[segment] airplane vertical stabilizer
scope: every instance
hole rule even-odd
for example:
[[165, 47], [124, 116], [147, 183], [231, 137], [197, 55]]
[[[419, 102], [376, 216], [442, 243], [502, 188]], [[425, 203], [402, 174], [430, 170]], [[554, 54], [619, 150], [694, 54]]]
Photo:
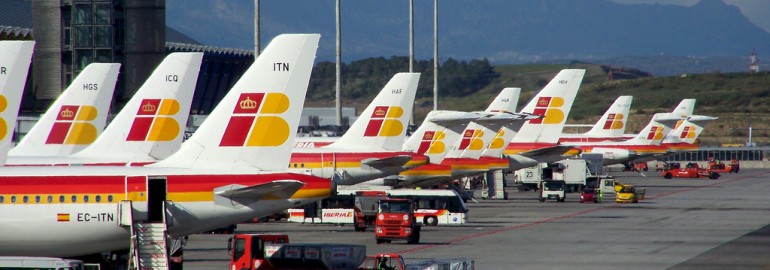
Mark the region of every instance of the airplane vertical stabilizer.
[[8, 151], [11, 147], [11, 141], [13, 133], [15, 129], [22, 94], [26, 83], [34, 45], [35, 41], [0, 41], [0, 152], [0, 163], [5, 163]]
[[622, 137], [625, 131], [631, 105], [633, 100], [633, 96], [619, 96], [598, 121], [589, 131], [583, 134], [584, 136], [607, 138]]
[[200, 68], [203, 54], [196, 53], [174, 53], [167, 55], [145, 82], [117, 115], [99, 138], [90, 146], [75, 155], [82, 157], [107, 156], [126, 157], [128, 162], [134, 159], [143, 161], [160, 160], [169, 156], [178, 150], [181, 145]]
[[191, 138], [184, 143], [179, 151], [166, 159], [148, 166], [157, 167], [201, 168], [214, 169], [258, 169], [272, 171], [286, 170], [298, 125], [320, 36], [316, 34], [288, 34], [278, 36], [270, 43], [220, 102]]
[[430, 111], [416, 131], [410, 136], [404, 144], [403, 150], [425, 155], [429, 157], [429, 162], [433, 164], [440, 164], [446, 156], [449, 150], [458, 139], [465, 126], [471, 121], [480, 117], [477, 113], [458, 112], [450, 111]]
[[703, 132], [705, 125], [714, 120], [719, 119], [716, 117], [705, 116], [695, 115], [697, 116], [692, 116], [682, 122], [677, 128], [672, 131], [670, 135], [665, 137], [662, 143], [679, 143], [694, 144], [701, 133]]
[[658, 145], [661, 143], [665, 136], [664, 132], [665, 126], [659, 123], [654, 120], [650, 120], [647, 126], [644, 127], [635, 137], [625, 141], [623, 141], [623, 144], [634, 145]]
[[522, 113], [534, 114], [543, 116], [543, 118], [531, 120], [523, 125], [512, 141], [512, 143], [557, 143], [560, 136], [585, 73], [584, 69], [566, 69], [561, 71], [523, 108]]
[[391, 79], [347, 131], [343, 136], [333, 143], [325, 148], [346, 148], [359, 150], [388, 151], [401, 151], [407, 126], [411, 116], [420, 75], [419, 73], [397, 73]]
[[120, 67], [119, 63], [92, 63], [86, 67], [48, 109], [30, 131], [24, 137], [18, 145], [9, 151], [9, 156], [60, 156], [73, 154], [85, 148], [95, 141], [105, 126]]
[[[483, 117], [469, 123], [464, 130], [460, 139], [459, 146], [456, 150], [450, 150], [447, 157], [457, 157], [477, 159], [487, 150], [490, 144], [504, 125], [513, 124], [513, 119], [520, 93], [521, 88], [504, 88], [495, 98], [489, 106], [484, 112], [489, 114]], [[502, 153], [502, 147], [499, 152]]]

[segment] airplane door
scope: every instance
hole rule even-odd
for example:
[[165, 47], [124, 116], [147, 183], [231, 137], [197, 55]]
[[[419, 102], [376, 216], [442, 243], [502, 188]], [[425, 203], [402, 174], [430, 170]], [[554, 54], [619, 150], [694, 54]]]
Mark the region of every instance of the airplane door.
[[166, 201], [167, 187], [166, 177], [149, 177], [147, 183], [148, 187], [147, 188], [148, 197], [147, 202], [147, 207], [148, 211], [147, 222], [164, 222], [164, 202]]

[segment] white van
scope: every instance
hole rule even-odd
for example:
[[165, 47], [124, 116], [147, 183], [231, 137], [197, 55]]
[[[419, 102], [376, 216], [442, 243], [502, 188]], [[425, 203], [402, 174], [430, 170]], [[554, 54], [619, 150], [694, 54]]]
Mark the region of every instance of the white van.
[[540, 202], [544, 202], [548, 199], [555, 199], [559, 202], [564, 202], [566, 194], [566, 185], [565, 181], [559, 180], [547, 180], [541, 182], [540, 196], [539, 197]]

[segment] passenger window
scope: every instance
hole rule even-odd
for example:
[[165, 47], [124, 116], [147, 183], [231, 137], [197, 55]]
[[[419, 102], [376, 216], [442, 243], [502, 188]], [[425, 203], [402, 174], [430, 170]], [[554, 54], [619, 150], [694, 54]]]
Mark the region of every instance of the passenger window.
[[16, 196], [11, 196], [11, 203], [15, 203], [16, 201]]
[[297, 164], [295, 163], [293, 164], [294, 168], [297, 168]]
[[65, 201], [65, 197], [64, 195], [60, 195], [59, 197], [59, 201], [60, 203], [64, 203]]
[[87, 203], [89, 202], [89, 197], [90, 196], [86, 195], [84, 197], [84, 202]]
[[73, 203], [77, 202], [77, 195], [72, 195], [71, 199]]
[[38, 195], [35, 196], [35, 201], [36, 203], [40, 203], [41, 197]]
[[301, 165], [301, 168], [304, 168], [305, 166], [305, 165], [303, 162]]
[[96, 195], [95, 198], [95, 200], [97, 203], [101, 201], [101, 196], [100, 195]]
[[112, 202], [113, 200], [113, 196], [112, 195], [108, 195], [107, 200], [109, 201], [107, 202]]
[[26, 196], [23, 196], [23, 203], [28, 203], [29, 199], [28, 196], [24, 195]]
[[53, 201], [53, 197], [52, 195], [48, 195], [47, 200], [48, 203], [52, 203]]

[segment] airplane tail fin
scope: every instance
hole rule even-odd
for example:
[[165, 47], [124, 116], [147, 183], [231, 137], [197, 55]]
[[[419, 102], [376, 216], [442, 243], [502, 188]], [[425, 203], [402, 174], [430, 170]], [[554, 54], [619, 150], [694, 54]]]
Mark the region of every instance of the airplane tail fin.
[[594, 126], [587, 132], [584, 134], [594, 137], [620, 137], [624, 134], [629, 113], [633, 98], [632, 96], [619, 96]]
[[149, 166], [158, 167], [196, 168], [215, 169], [233, 169], [279, 171], [285, 170], [289, 160], [299, 121], [320, 36], [316, 34], [285, 34], [275, 37], [255, 61], [230, 90], [199, 128], [195, 134], [183, 144], [180, 150], [169, 157]]
[[665, 126], [655, 121], [653, 117], [650, 121], [647, 126], [644, 127], [636, 137], [630, 139], [625, 141], [625, 143], [637, 145], [659, 145], [662, 141], [666, 135], [664, 132]]
[[703, 132], [705, 125], [714, 120], [719, 119], [717, 117], [694, 115], [683, 121], [677, 128], [672, 131], [670, 135], [666, 136], [663, 142], [666, 143], [681, 143], [694, 144], [701, 133]]
[[202, 53], [171, 53], [163, 60], [145, 82], [117, 115], [99, 138], [93, 144], [77, 154], [90, 156], [99, 155], [117, 155], [129, 157], [143, 157], [150, 160], [160, 160], [169, 156], [180, 148], [198, 76], [203, 55]]
[[342, 137], [327, 147], [332, 148], [347, 148], [395, 151], [401, 151], [407, 126], [412, 113], [420, 73], [399, 73], [394, 75], [381, 91]]
[[104, 128], [109, 110], [120, 67], [119, 63], [92, 63], [87, 66], [62, 93], [18, 145], [8, 153], [12, 156], [61, 156], [73, 154], [85, 148], [95, 141]]
[[522, 113], [534, 114], [543, 116], [543, 118], [531, 120], [523, 125], [512, 141], [515, 143], [536, 142], [547, 143], [557, 143], [560, 136], [585, 73], [584, 69], [566, 69], [561, 71], [523, 108]]
[[449, 150], [449, 146], [452, 146], [458, 139], [465, 126], [471, 121], [478, 118], [478, 114], [474, 113], [439, 111], [430, 111], [420, 126], [404, 144], [403, 150], [425, 155], [429, 157], [429, 162], [433, 164], [440, 164], [446, 156]]
[[684, 118], [688, 117], [694, 113], [694, 108], [696, 100], [694, 99], [683, 99], [671, 113], [672, 114], [679, 117]]
[[11, 141], [13, 133], [15, 129], [22, 94], [26, 83], [34, 45], [35, 41], [0, 41], [0, 154], [0, 163], [4, 164], [11, 146]]
[[516, 112], [517, 107], [517, 103], [519, 99], [521, 88], [514, 88], [510, 87], [508, 88], [504, 88], [498, 95], [491, 103], [485, 111], [486, 112], [493, 112], [512, 113]]

